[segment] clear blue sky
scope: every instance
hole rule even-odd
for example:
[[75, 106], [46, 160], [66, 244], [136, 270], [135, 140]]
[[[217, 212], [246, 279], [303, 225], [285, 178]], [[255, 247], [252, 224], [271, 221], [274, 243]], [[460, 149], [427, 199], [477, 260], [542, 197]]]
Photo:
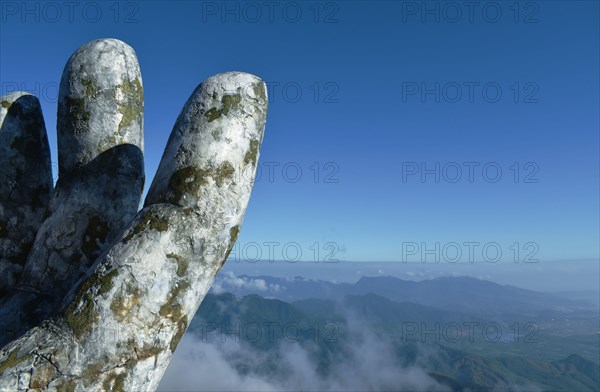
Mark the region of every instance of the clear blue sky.
[[[517, 9], [512, 1], [482, 2], [472, 10], [458, 3], [427, 2], [431, 12], [421, 9], [422, 2], [359, 1], [337, 2], [233, 2], [154, 1], [134, 2], [77, 2], [72, 10], [60, 2], [0, 2], [0, 78], [3, 94], [21, 85], [41, 97], [55, 161], [56, 90], [65, 61], [77, 47], [93, 39], [111, 37], [123, 40], [135, 48], [141, 65], [145, 90], [146, 176], [149, 185], [178, 112], [197, 84], [214, 73], [237, 70], [256, 74], [269, 83], [271, 104], [261, 158], [262, 174], [255, 187], [239, 244], [274, 242], [301, 244], [304, 259], [312, 259], [311, 244], [336, 243], [338, 259], [367, 261], [401, 260], [403, 242], [434, 243], [496, 242], [508, 259], [511, 244], [533, 242], [539, 247], [536, 257], [541, 260], [598, 259], [599, 251], [599, 5], [598, 1], [555, 1], [521, 2]], [[423, 163], [430, 169], [440, 162], [440, 183], [430, 173], [423, 182], [419, 174], [409, 175]], [[467, 162], [477, 162], [472, 183], [468, 177]], [[272, 183], [269, 179], [267, 162], [277, 162]], [[433, 90], [439, 82], [439, 102], [434, 93], [421, 95], [423, 88]], [[454, 184], [456, 164], [463, 168], [462, 178]], [[489, 182], [498, 167], [503, 171], [499, 182]], [[303, 177], [292, 183], [299, 166]], [[487, 164], [487, 177], [480, 171]]]

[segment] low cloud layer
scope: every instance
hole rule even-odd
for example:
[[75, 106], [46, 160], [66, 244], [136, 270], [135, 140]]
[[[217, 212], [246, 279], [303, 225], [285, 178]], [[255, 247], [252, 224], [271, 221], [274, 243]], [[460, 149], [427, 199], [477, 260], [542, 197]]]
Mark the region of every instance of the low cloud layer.
[[[309, 339], [287, 339], [280, 335], [274, 342], [279, 343], [265, 346], [266, 341], [251, 339], [257, 335], [255, 330], [246, 329], [250, 323], [259, 328], [262, 336], [268, 336], [267, 330], [260, 330], [261, 322], [250, 322], [246, 325], [232, 313], [227, 304], [218, 312], [228, 315], [221, 325], [221, 331], [192, 328], [184, 336], [157, 390], [164, 392], [183, 391], [346, 391], [449, 391], [450, 387], [441, 384], [428, 374], [428, 370], [435, 370], [437, 364], [450, 360], [448, 352], [430, 344], [404, 345], [393, 335], [379, 328], [376, 323], [357, 313], [342, 300], [336, 304], [336, 313], [345, 321], [331, 322], [335, 329], [323, 328], [319, 334], [311, 333]], [[542, 390], [533, 384], [513, 383], [500, 377], [496, 384], [497, 391], [524, 391], [531, 392]], [[231, 284], [242, 287], [267, 285], [264, 280], [226, 274], [224, 278]], [[238, 298], [236, 312], [246, 314], [248, 310], [240, 311], [239, 306], [243, 301]], [[406, 354], [398, 350], [409, 350]]]
[[[309, 349], [297, 343], [283, 342], [276, 351], [267, 353], [255, 350], [247, 345], [230, 340], [203, 341], [192, 333], [185, 334], [159, 387], [159, 391], [199, 391], [208, 390], [231, 391], [270, 391], [293, 390], [319, 391], [362, 390], [393, 391], [446, 391], [450, 389], [439, 384], [422, 369], [418, 367], [403, 367], [398, 363], [389, 343], [372, 333], [363, 325], [351, 325], [352, 344], [340, 341], [347, 349], [344, 359], [333, 363], [325, 377], [311, 357]], [[275, 368], [265, 372], [269, 365], [274, 363], [273, 358], [277, 358]], [[243, 373], [236, 369], [247, 369]]]
[[211, 288], [212, 293], [217, 294], [233, 290], [242, 290], [244, 289], [263, 293], [270, 292], [277, 292], [281, 290], [281, 287], [277, 284], [268, 284], [264, 279], [245, 277], [239, 277], [230, 271], [226, 271], [221, 274], [222, 276], [215, 280]]

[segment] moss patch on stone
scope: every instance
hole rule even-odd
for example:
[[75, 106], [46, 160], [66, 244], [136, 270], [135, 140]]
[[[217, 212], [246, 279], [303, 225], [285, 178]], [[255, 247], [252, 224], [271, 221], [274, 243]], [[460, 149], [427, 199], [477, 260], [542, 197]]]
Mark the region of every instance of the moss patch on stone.
[[204, 115], [209, 123], [219, 118], [224, 115], [227, 116], [231, 111], [239, 109], [240, 104], [242, 99], [241, 95], [237, 94], [230, 94], [224, 95], [221, 99], [221, 109], [212, 108], [205, 112]]
[[32, 375], [30, 381], [30, 387], [36, 389], [47, 388], [48, 384], [51, 382], [56, 370], [52, 365], [48, 364], [41, 364], [34, 367]]
[[260, 83], [256, 84], [253, 84], [252, 89], [253, 87], [254, 94], [264, 100], [266, 100], [266, 94], [265, 87], [264, 83]]
[[222, 111], [222, 115], [227, 115], [229, 114], [231, 110], [237, 110], [239, 107], [240, 102], [241, 104], [241, 96], [239, 95], [224, 95], [222, 98], [222, 102], [223, 106], [221, 110]]
[[170, 253], [166, 255], [168, 259], [174, 260], [177, 264], [177, 275], [180, 277], [184, 277], [185, 273], [187, 270], [189, 264], [188, 260], [187, 260], [182, 257], [178, 255], [173, 253]]
[[123, 287], [122, 291], [114, 297], [111, 303], [110, 308], [115, 317], [118, 321], [124, 321], [130, 314], [131, 309], [135, 306], [141, 304], [142, 291], [135, 283], [127, 282]]
[[226, 179], [232, 178], [235, 170], [232, 164], [225, 160], [220, 166], [218, 166], [213, 175], [213, 178], [218, 186], [221, 187]]
[[167, 301], [162, 305], [159, 311], [160, 316], [168, 318], [175, 322], [179, 321], [183, 316], [183, 308], [179, 303], [179, 299], [182, 293], [190, 287], [190, 282], [184, 281], [179, 283], [172, 288], [168, 295]]
[[211, 122], [215, 120], [221, 116], [221, 111], [215, 108], [212, 108], [210, 109], [204, 113], [204, 116], [207, 118], [208, 122]]
[[127, 377], [125, 373], [123, 373], [116, 376], [113, 387], [114, 392], [115, 391], [125, 391], [124, 385], [125, 383], [126, 377]]
[[[78, 338], [82, 336], [92, 328], [93, 324], [99, 317], [98, 312], [96, 312], [93, 299], [94, 293], [101, 294], [107, 294], [114, 286], [113, 279], [120, 273], [120, 269], [115, 269], [101, 277], [93, 275], [86, 279], [78, 290], [75, 298], [66, 308], [64, 314], [66, 322], [74, 332]], [[77, 306], [81, 303], [81, 307]]]
[[1, 106], [6, 109], [8, 109], [11, 105], [12, 104], [8, 101], [4, 100], [1, 102]]
[[102, 384], [104, 391], [119, 392], [124, 392], [125, 390], [124, 385], [125, 387], [125, 382], [127, 375], [126, 373], [118, 373], [114, 372], [109, 374]]
[[186, 194], [198, 197], [200, 188], [204, 185], [208, 184], [208, 178], [212, 178], [220, 188], [227, 179], [232, 179], [236, 170], [230, 162], [226, 161], [219, 166], [213, 169], [203, 169], [190, 166], [177, 170], [170, 178], [169, 183], [172, 194], [169, 202], [178, 203]]
[[119, 112], [122, 114], [122, 118], [119, 124], [119, 130], [129, 126], [137, 117], [143, 113], [144, 107], [144, 97], [143, 88], [140, 80], [137, 78], [132, 82], [125, 80], [124, 84], [117, 86], [121, 89], [125, 96], [124, 102], [119, 102]]
[[221, 264], [222, 266], [229, 256], [231, 252], [232, 251], [239, 234], [240, 229], [239, 225], [234, 225], [230, 230], [230, 240], [228, 248], [225, 254], [225, 256]]
[[173, 303], [176, 301], [173, 299], [168, 299], [166, 303], [161, 306], [159, 313], [162, 317], [168, 318], [172, 320], [175, 320], [183, 316], [183, 309], [181, 305], [177, 303]]
[[68, 96], [65, 99], [65, 108], [68, 113], [70, 121], [73, 127], [75, 134], [80, 134], [89, 130], [88, 128], [88, 124], [90, 117], [90, 113], [85, 110], [85, 103], [83, 99], [79, 98], [72, 98]]
[[56, 389], [60, 392], [75, 392], [77, 384], [75, 380], [70, 380], [64, 385], [56, 387], [58, 388]]
[[239, 234], [240, 229], [239, 225], [234, 225], [230, 230], [230, 238], [231, 244], [234, 244], [237, 240], [237, 238]]
[[99, 279], [98, 295], [99, 294], [103, 295], [107, 293], [112, 289], [114, 285], [113, 280], [119, 273], [119, 269], [116, 269]]
[[102, 365], [99, 363], [95, 363], [86, 367], [81, 374], [81, 378], [83, 383], [85, 387], [87, 387], [96, 383], [102, 372]]
[[130, 240], [134, 237], [147, 229], [151, 229], [159, 232], [163, 232], [167, 230], [169, 226], [168, 220], [153, 213], [150, 213], [145, 216], [143, 220], [134, 227], [128, 235], [123, 238], [124, 243]]
[[171, 340], [170, 345], [171, 352], [175, 351], [178, 345], [186, 330], [188, 323], [187, 316], [183, 316], [177, 323], [177, 329], [175, 334]]
[[12, 368], [25, 361], [31, 358], [32, 356], [31, 354], [27, 354], [23, 356], [19, 357], [17, 354], [17, 349], [13, 350], [4, 361], [0, 362], [0, 374], [4, 373], [5, 370]]
[[[65, 319], [68, 325], [72, 330], [76, 338], [79, 339], [92, 329], [93, 325], [97, 320], [99, 316], [95, 309], [92, 295], [83, 285], [76, 298], [65, 310]], [[78, 307], [79, 303], [82, 306]]]
[[249, 164], [256, 165], [260, 143], [258, 140], [253, 139], [250, 143], [249, 148], [245, 155], [244, 160], [244, 164]]
[[158, 356], [163, 350], [160, 344], [160, 341], [156, 340], [153, 344], [144, 344], [143, 348], [138, 348], [135, 341], [132, 339], [128, 339], [127, 346], [130, 352], [134, 352], [136, 356], [139, 360], [143, 360], [149, 358]]
[[94, 95], [94, 88], [93, 84], [91, 80], [85, 80], [85, 79], [81, 81], [82, 85], [86, 87], [86, 96], [91, 97]]
[[175, 194], [174, 196], [177, 202], [186, 194], [192, 194], [197, 196], [198, 191], [201, 186], [207, 184], [208, 171], [202, 169], [198, 169], [192, 166], [189, 166], [178, 170], [171, 176], [169, 184], [171, 189]]

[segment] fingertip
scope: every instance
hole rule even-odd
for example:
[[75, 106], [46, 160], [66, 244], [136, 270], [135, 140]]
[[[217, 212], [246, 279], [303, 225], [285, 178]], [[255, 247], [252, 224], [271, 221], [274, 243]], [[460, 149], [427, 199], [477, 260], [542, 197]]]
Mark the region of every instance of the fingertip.
[[[265, 83], [255, 75], [239, 72], [228, 72], [215, 75], [206, 80], [196, 88], [182, 110], [173, 129], [158, 170], [149, 191], [145, 204], [168, 203], [191, 208], [201, 213], [206, 212], [219, 204], [242, 205], [246, 202], [252, 188], [260, 147], [263, 138], [268, 102]], [[234, 206], [238, 213], [244, 210]]]
[[[0, 175], [2, 179], [0, 188], [4, 189], [12, 183], [17, 187], [25, 190], [29, 187], [38, 188], [38, 193], [51, 192], [52, 186], [52, 178], [49, 147], [44, 119], [40, 102], [37, 97], [26, 92], [12, 92], [0, 97], [0, 164], [4, 170]], [[11, 178], [18, 173], [20, 173], [19, 178]], [[3, 196], [1, 201], [6, 203], [7, 199]], [[31, 195], [21, 202], [28, 200]]]
[[27, 256], [39, 228], [45, 216], [52, 192], [53, 184], [48, 141], [41, 106], [37, 97], [25, 92], [14, 92], [0, 97], [0, 283], [1, 291], [11, 291], [17, 283]]
[[94, 40], [78, 48], [66, 64], [61, 80], [58, 107], [58, 131], [59, 163], [60, 171], [67, 173], [85, 165], [104, 152], [116, 146], [124, 144], [132, 144], [143, 150], [143, 123], [144, 95], [140, 68], [135, 51], [129, 45], [119, 40], [110, 38]]

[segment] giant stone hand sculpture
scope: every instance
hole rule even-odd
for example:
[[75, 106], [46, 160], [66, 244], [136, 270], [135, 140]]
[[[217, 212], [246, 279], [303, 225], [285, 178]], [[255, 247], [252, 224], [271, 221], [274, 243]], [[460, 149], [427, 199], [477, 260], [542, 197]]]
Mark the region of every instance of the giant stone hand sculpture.
[[143, 156], [143, 89], [138, 61], [132, 48], [118, 40], [106, 39], [91, 42], [78, 49], [68, 61], [61, 79], [58, 109], [59, 180], [52, 191], [50, 156], [44, 123], [38, 99], [25, 93], [13, 93], [0, 98], [0, 250], [0, 325], [0, 390], [48, 389], [53, 390], [113, 390], [142, 391], [155, 390], [178, 343], [236, 240], [251, 192], [266, 120], [267, 102], [266, 85], [256, 76], [236, 72], [214, 75], [196, 88], [178, 117], [142, 209], [137, 212], [144, 183]]

